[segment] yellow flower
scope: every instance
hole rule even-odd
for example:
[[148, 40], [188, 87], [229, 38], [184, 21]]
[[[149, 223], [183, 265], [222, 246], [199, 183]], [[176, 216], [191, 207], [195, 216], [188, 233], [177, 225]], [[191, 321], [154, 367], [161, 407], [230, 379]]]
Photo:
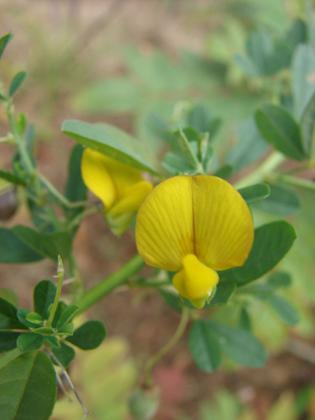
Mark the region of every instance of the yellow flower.
[[243, 265], [248, 256], [253, 243], [254, 229], [250, 211], [246, 203], [238, 192], [227, 182], [220, 178], [213, 176], [199, 175], [201, 176], [177, 176], [164, 181], [155, 188], [147, 197], [140, 208], [137, 216], [136, 233], [136, 240], [139, 253], [148, 265], [170, 271], [177, 272], [173, 278], [173, 284], [181, 296], [189, 300], [197, 307], [203, 307], [205, 303], [214, 290], [219, 279], [218, 271], [224, 270]]
[[87, 187], [101, 200], [104, 205], [107, 220], [113, 232], [118, 235], [122, 234], [128, 227], [133, 216], [146, 196], [152, 189], [152, 184], [144, 179], [140, 171], [91, 149], [87, 148], [83, 153], [81, 169], [83, 179]]

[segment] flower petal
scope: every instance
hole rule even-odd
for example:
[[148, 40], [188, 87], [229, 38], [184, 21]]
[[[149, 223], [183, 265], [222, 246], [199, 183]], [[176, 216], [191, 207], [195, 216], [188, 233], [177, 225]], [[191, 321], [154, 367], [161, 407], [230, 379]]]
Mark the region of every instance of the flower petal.
[[191, 254], [185, 256], [183, 259], [183, 269], [173, 276], [173, 285], [178, 291], [180, 295], [192, 301], [197, 301], [205, 299], [209, 296], [219, 280], [218, 274], [213, 270], [200, 262], [196, 256]]
[[176, 271], [180, 269], [182, 265], [182, 260], [185, 255], [194, 253], [193, 240], [192, 190], [192, 181], [190, 176], [179, 176], [170, 178], [158, 185], [147, 197], [138, 212], [136, 230], [136, 241], [139, 253], [148, 265], [161, 268], [172, 271]]
[[82, 158], [81, 169], [83, 179], [86, 185], [103, 203], [106, 208], [111, 207], [117, 196], [116, 189], [113, 183], [112, 179], [107, 170], [107, 159], [104, 155], [88, 148], [84, 150]]
[[108, 213], [112, 216], [117, 216], [124, 213], [128, 212], [132, 213], [136, 212], [147, 195], [151, 192], [152, 188], [152, 184], [147, 181], [140, 181], [133, 185], [125, 191], [125, 195], [115, 203]]
[[253, 242], [254, 230], [252, 217], [249, 209], [246, 203], [239, 193], [226, 181], [220, 178], [212, 176], [192, 176], [193, 198], [194, 228], [195, 255], [205, 264], [215, 270], [223, 270], [242, 265], [247, 258]]

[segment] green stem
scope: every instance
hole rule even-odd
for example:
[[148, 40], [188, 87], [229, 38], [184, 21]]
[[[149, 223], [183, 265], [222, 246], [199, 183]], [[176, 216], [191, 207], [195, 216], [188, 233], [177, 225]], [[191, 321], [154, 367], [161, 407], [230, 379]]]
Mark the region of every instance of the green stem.
[[246, 176], [236, 183], [235, 186], [237, 188], [241, 188], [255, 183], [260, 182], [271, 172], [279, 166], [285, 159], [283, 155], [278, 152], [274, 152], [259, 166], [258, 166], [256, 170], [247, 176]]
[[55, 297], [53, 303], [49, 312], [49, 317], [46, 324], [47, 327], [51, 327], [54, 320], [54, 319], [61, 296], [62, 288], [64, 277], [64, 270], [63, 263], [60, 257], [58, 255], [58, 259], [57, 280], [57, 288]]
[[183, 335], [185, 331], [190, 318], [190, 312], [188, 308], [184, 307], [181, 314], [181, 318], [177, 328], [174, 334], [168, 342], [154, 355], [148, 360], [145, 366], [144, 373], [144, 386], [152, 386], [152, 373], [153, 369], [166, 354], [176, 345]]
[[84, 295], [80, 298], [75, 303], [79, 308], [78, 313], [82, 313], [88, 309], [107, 295], [114, 289], [123, 284], [127, 282], [131, 276], [143, 268], [144, 264], [143, 259], [139, 256], [135, 256], [130, 260], [116, 272], [110, 275], [102, 280], [96, 285], [90, 289], [86, 291]]
[[276, 175], [278, 174], [271, 174], [270, 177], [278, 180], [290, 185], [297, 187], [313, 190], [315, 190], [315, 182], [310, 180], [293, 176], [292, 175], [282, 174]]

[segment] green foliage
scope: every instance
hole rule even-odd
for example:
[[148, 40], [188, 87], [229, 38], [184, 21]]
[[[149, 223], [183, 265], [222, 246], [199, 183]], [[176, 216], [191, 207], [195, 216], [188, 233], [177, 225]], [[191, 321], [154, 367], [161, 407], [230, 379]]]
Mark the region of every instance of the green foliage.
[[249, 256], [247, 260], [243, 266], [239, 268], [231, 269], [221, 272], [221, 278], [225, 281], [231, 280], [236, 282], [238, 286], [244, 285], [262, 276], [273, 268], [284, 256], [289, 250], [293, 244], [296, 237], [294, 230], [291, 225], [283, 221], [277, 221], [261, 226], [255, 230], [255, 236], [254, 243]]
[[8, 33], [9, 34], [3, 35], [0, 39], [0, 58], [1, 58], [4, 52], [7, 45], [10, 41], [12, 38], [12, 34]]
[[258, 203], [255, 207], [259, 209], [275, 215], [282, 216], [287, 216], [294, 213], [299, 209], [300, 205], [298, 196], [291, 190], [285, 187], [278, 185], [270, 185], [270, 194], [265, 200]]
[[76, 120], [68, 120], [63, 123], [62, 131], [82, 145], [89, 147], [107, 155], [128, 165], [136, 167], [140, 169], [155, 173], [156, 169], [152, 165], [150, 158], [146, 155], [142, 145], [138, 141], [122, 131], [112, 126], [103, 123], [95, 124], [91, 124]]
[[44, 257], [37, 252], [31, 247], [29, 246], [17, 236], [15, 231], [12, 229], [0, 227], [0, 263], [26, 263], [35, 262], [40, 260]]
[[56, 395], [56, 376], [51, 362], [48, 356], [41, 352], [30, 352], [17, 357], [0, 366], [0, 383], [1, 401], [0, 405], [1, 417], [4, 420], [22, 420], [30, 417], [35, 420], [48, 420], [52, 412], [55, 403]]
[[69, 342], [84, 350], [90, 350], [95, 348], [99, 346], [102, 342], [106, 336], [106, 332], [104, 327], [102, 323], [98, 321], [88, 321], [74, 331], [73, 335], [67, 338]]
[[285, 155], [295, 160], [300, 161], [306, 159], [307, 155], [304, 149], [301, 136], [300, 130], [298, 125], [287, 111], [279, 106], [271, 105], [265, 105], [256, 112], [256, 122], [257, 126], [265, 140]]
[[194, 322], [191, 328], [189, 336], [189, 349], [196, 364], [200, 369], [208, 373], [210, 373], [217, 369], [221, 362], [221, 349], [218, 337], [216, 335], [205, 320], [202, 320]]
[[256, 184], [246, 187], [240, 189], [239, 192], [247, 203], [250, 204], [254, 203], [258, 201], [264, 200], [269, 197], [271, 192], [270, 187], [268, 184], [264, 183], [259, 183], [261, 184]]
[[252, 367], [260, 367], [265, 363], [267, 355], [261, 343], [246, 330], [226, 325], [210, 320], [204, 320], [195, 321], [192, 326], [189, 337], [189, 347], [193, 358], [198, 367], [204, 371], [211, 372], [219, 366], [221, 361], [221, 353], [223, 353], [236, 363]]
[[18, 89], [19, 89], [26, 78], [27, 77], [27, 73], [23, 71], [19, 72], [14, 76], [14, 77], [9, 87], [8, 96], [11, 97], [15, 94]]
[[35, 230], [26, 226], [18, 225], [13, 228], [14, 234], [27, 246], [43, 257], [47, 257], [57, 261], [58, 254], [65, 258], [68, 257], [71, 250], [71, 241], [72, 239], [68, 231], [64, 231], [49, 233], [42, 233]]
[[[82, 157], [83, 149], [81, 145], [75, 145], [72, 150], [69, 160], [68, 169], [68, 176], [66, 185], [65, 190], [65, 197], [71, 202], [78, 202], [86, 200], [87, 196], [87, 189], [83, 181], [81, 174], [81, 161]], [[82, 207], [74, 209], [65, 209], [68, 215], [69, 219], [71, 219], [81, 213], [85, 209]]]

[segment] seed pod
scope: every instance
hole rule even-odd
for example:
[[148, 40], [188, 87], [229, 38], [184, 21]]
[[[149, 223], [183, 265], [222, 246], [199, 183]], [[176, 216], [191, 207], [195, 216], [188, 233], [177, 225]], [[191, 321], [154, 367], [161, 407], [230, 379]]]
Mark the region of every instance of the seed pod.
[[158, 410], [160, 397], [158, 388], [155, 387], [150, 389], [144, 389], [138, 388], [134, 391], [129, 400], [129, 411], [131, 415], [134, 420], [149, 420], [153, 418]]
[[13, 217], [13, 216], [16, 212], [18, 207], [18, 203], [17, 196], [15, 188], [7, 188], [3, 190], [0, 190], [0, 221], [6, 221]]

